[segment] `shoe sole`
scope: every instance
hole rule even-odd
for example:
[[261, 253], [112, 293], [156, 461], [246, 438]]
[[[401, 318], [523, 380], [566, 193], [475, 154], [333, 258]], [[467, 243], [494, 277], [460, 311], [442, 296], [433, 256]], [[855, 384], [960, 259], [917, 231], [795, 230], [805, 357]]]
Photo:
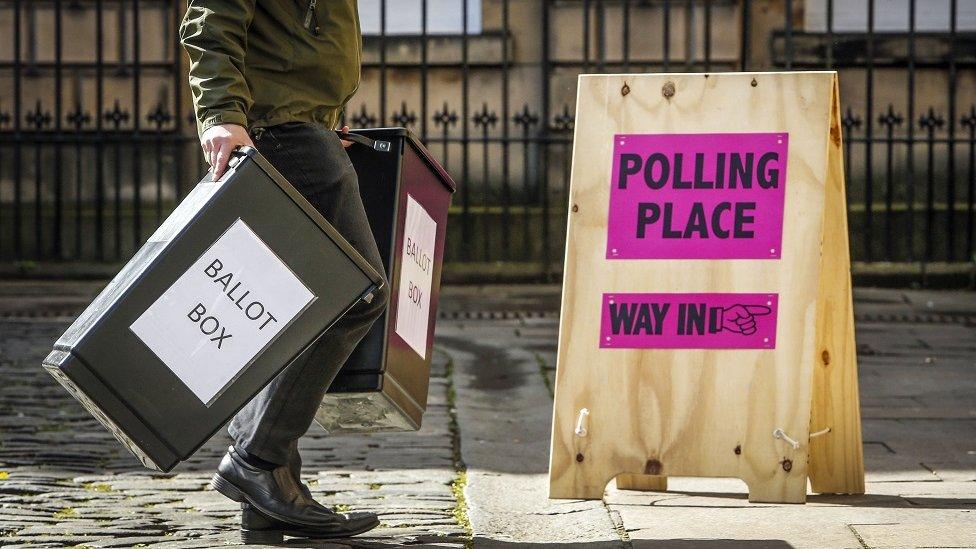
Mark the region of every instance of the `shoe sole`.
[[[317, 534], [288, 529], [246, 530], [241, 531], [242, 541], [253, 544], [264, 543], [280, 543], [285, 535], [292, 537], [297, 537], [313, 539], [327, 539], [351, 537], [371, 530], [379, 525], [378, 520], [368, 526], [352, 530], [329, 532], [324, 532]], [[210, 482], [212, 488], [235, 502], [247, 503], [278, 522], [287, 522], [263, 510], [248, 499], [245, 493], [215, 472]]]
[[284, 529], [241, 530], [241, 539], [242, 543], [251, 545], [268, 544], [282, 544], [285, 536], [299, 538], [314, 540], [327, 540], [347, 538], [361, 534], [371, 530], [379, 525], [379, 521], [374, 523], [360, 529], [343, 532], [332, 532], [317, 534], [317, 533], [298, 530]]

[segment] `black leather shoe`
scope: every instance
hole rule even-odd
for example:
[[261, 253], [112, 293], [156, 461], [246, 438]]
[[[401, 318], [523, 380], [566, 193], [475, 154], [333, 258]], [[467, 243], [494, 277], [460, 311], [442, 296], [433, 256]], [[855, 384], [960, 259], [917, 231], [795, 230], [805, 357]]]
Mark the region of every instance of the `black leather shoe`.
[[307, 497], [288, 466], [284, 465], [270, 471], [257, 468], [247, 463], [231, 447], [221, 461], [211, 481], [212, 487], [232, 500], [249, 504], [270, 519], [300, 529], [312, 529], [323, 536], [344, 537], [365, 531], [379, 523], [375, 516], [368, 517], [339, 514]]
[[366, 532], [378, 526], [379, 520], [375, 514], [366, 512], [342, 513], [349, 521], [349, 526], [345, 531], [337, 533], [334, 529], [319, 529], [307, 527], [302, 527], [278, 521], [265, 515], [253, 506], [243, 502], [241, 520], [241, 539], [243, 543], [249, 545], [272, 544], [279, 544], [283, 542], [284, 536], [297, 537], [311, 539], [327, 539], [349, 537]]

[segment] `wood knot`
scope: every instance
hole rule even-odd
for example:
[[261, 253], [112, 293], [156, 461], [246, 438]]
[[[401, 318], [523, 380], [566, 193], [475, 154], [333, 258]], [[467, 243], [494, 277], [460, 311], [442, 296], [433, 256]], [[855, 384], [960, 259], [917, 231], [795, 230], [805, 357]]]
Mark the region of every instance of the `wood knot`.
[[572, 207], [572, 211], [574, 212], [578, 212], [579, 210], [579, 206], [576, 204], [575, 203]]
[[830, 356], [829, 351], [825, 349], [825, 350], [822, 351], [821, 356], [822, 362], [825, 366], [830, 364]]
[[669, 99], [675, 95], [675, 85], [672, 81], [668, 81], [663, 85], [662, 90], [662, 94], [665, 98]]
[[742, 452], [741, 445], [737, 445], [734, 450], [735, 455], [741, 455]]
[[841, 132], [840, 127], [836, 124], [831, 124], [830, 129], [830, 139], [834, 146], [841, 146]]
[[581, 453], [577, 453], [576, 458], [575, 458], [577, 462], [583, 462], [584, 460], [584, 455]]
[[782, 467], [785, 472], [790, 472], [792, 468], [792, 460], [788, 459], [784, 459], [781, 463]]
[[621, 89], [621, 93], [623, 97], [629, 94], [631, 90], [630, 89], [629, 85], [625, 83]]
[[758, 83], [756, 79], [754, 77], [751, 81], [751, 86], [753, 87], [757, 87], [758, 85]]
[[644, 474], [651, 475], [660, 475], [663, 467], [661, 462], [656, 459], [651, 459], [646, 462], [644, 469]]

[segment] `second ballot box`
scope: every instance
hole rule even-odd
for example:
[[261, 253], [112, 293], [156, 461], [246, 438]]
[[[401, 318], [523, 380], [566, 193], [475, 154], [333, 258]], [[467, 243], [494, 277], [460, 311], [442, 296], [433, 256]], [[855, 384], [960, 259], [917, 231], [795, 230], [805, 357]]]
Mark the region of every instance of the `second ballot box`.
[[414, 430], [419, 428], [426, 406], [448, 213], [455, 184], [450, 176], [411, 132], [404, 128], [353, 130], [351, 138], [361, 141], [346, 149], [358, 174], [361, 195], [390, 285], [391, 296], [388, 310], [373, 326], [341, 369], [319, 408], [316, 419], [327, 431], [334, 434], [368, 432]]
[[254, 148], [243, 148], [233, 154], [228, 172], [215, 182], [208, 177], [199, 183], [67, 331], [44, 361], [44, 367], [149, 468], [167, 471], [190, 456], [258, 392], [357, 302], [370, 299], [383, 279]]

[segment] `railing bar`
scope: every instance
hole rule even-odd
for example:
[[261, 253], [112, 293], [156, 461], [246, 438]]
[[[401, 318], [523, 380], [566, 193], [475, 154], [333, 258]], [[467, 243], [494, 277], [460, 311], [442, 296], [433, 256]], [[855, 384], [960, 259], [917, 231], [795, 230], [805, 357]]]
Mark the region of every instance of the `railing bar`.
[[969, 117], [970, 122], [969, 149], [968, 195], [967, 216], [967, 244], [966, 249], [971, 259], [976, 259], [976, 248], [974, 248], [974, 219], [976, 219], [976, 185], [976, 106], [971, 106]]
[[[55, 130], [60, 134], [62, 130], [62, 108], [63, 94], [62, 87], [63, 83], [61, 63], [63, 58], [63, 49], [62, 0], [55, 0], [54, 6], [55, 16], [55, 60], [57, 67], [55, 74], [55, 112], [54, 116]], [[64, 204], [63, 200], [62, 149], [59, 143], [55, 143], [54, 149], [55, 203], [55, 213], [53, 221], [54, 243], [54, 254], [58, 260], [63, 258], [63, 220], [62, 216]]]
[[873, 168], [872, 164], [873, 134], [873, 83], [874, 77], [873, 73], [874, 53], [874, 24], [875, 0], [868, 0], [868, 28], [866, 84], [865, 134], [866, 138], [865, 161], [865, 191], [864, 195], [865, 207], [865, 213], [863, 227], [865, 238], [865, 259], [870, 262], [873, 257], [872, 245], [873, 241], [873, 213], [871, 207], [873, 196]]
[[670, 12], [671, 4], [670, 0], [664, 0], [663, 3], [662, 19], [663, 29], [663, 72], [670, 72], [670, 39], [671, 23]]
[[[548, 138], [551, 112], [551, 84], [550, 79], [552, 75], [551, 54], [551, 0], [543, 0], [542, 37], [543, 72], [542, 77], [542, 112], [540, 118], [542, 122], [541, 133], [541, 138]], [[542, 229], [542, 248], [544, 276], [545, 280], [550, 280], [552, 272], [552, 255], [550, 239], [549, 205], [548, 192], [548, 166], [549, 152], [547, 147], [543, 146], [537, 148], [539, 156], [539, 171], [537, 175], [537, 186], [541, 197], [543, 210]]]
[[[140, 71], [141, 51], [140, 0], [132, 0], [132, 18], [133, 22], [132, 45], [133, 66], [132, 83], [132, 105], [133, 136], [139, 136], [141, 131], [141, 75]], [[142, 172], [141, 162], [143, 147], [137, 147], [139, 141], [135, 140], [131, 145], [134, 152], [132, 156], [133, 190], [133, 201], [135, 214], [133, 220], [133, 250], [137, 250], [141, 244], [142, 238], [141, 200]], [[156, 151], [157, 156], [162, 151]]]
[[380, 0], [380, 35], [379, 42], [380, 50], [379, 54], [380, 58], [379, 111], [381, 125], [385, 125], [387, 118], [387, 0]]
[[[482, 161], [482, 206], [486, 208], [490, 205], [490, 201], [489, 149], [490, 143], [488, 139], [489, 125], [487, 121], [483, 124]], [[487, 261], [490, 260], [490, 245], [491, 243], [490, 232], [492, 232], [482, 225], [483, 260]], [[482, 112], [488, 115], [487, 104], [485, 104]]]
[[597, 47], [597, 72], [602, 73], [606, 72], [606, 36], [605, 32], [606, 22], [604, 0], [596, 0], [595, 12], [596, 18], [595, 26]]
[[621, 35], [623, 66], [624, 72], [630, 72], [630, 16], [631, 0], [623, 0], [622, 3], [622, 24], [623, 26]]
[[792, 70], [793, 66], [794, 51], [793, 28], [793, 4], [792, 0], [786, 0], [785, 5], [785, 30], [786, 52], [786, 70]]
[[421, 139], [426, 143], [428, 136], [428, 59], [429, 55], [428, 46], [428, 4], [429, 0], [421, 0]]
[[[893, 204], [893, 142], [894, 124], [893, 120], [889, 120], [889, 122], [886, 126], [886, 148], [885, 201], [885, 217], [884, 221], [886, 257], [888, 259], [892, 259], [893, 239], [894, 239], [892, 222]], [[892, 107], [889, 103], [889, 118], [892, 113]]]
[[[82, 219], [83, 203], [83, 177], [82, 142], [79, 138], [75, 144], [74, 151], [75, 157], [75, 227], [74, 258], [77, 260], [83, 258], [82, 230], [83, 231]], [[82, 108], [79, 100], [77, 110], [78, 116], [82, 116]], [[76, 121], [76, 133], [82, 124], [81, 120]]]
[[[113, 198], [114, 208], [114, 228], [115, 232], [114, 239], [114, 257], [117, 261], [122, 259], [122, 177], [121, 170], [122, 164], [121, 141], [114, 141], [113, 154], [114, 194]], [[115, 130], [119, 130], [120, 121], [117, 118], [114, 122]], [[120, 108], [118, 100], [116, 100], [114, 112], [118, 113]]]
[[502, 232], [503, 238], [503, 249], [508, 252], [511, 242], [511, 234], [510, 205], [511, 201], [510, 180], [510, 94], [509, 86], [510, 82], [509, 54], [510, 0], [502, 0], [503, 51], [503, 61], [505, 68], [502, 75], [502, 131], [503, 135], [502, 148], [502, 176], [503, 194], [502, 199], [504, 208]]
[[946, 236], [947, 258], [950, 262], [956, 259], [956, 233], [954, 209], [952, 207], [956, 199], [956, 170], [955, 153], [956, 105], [957, 69], [956, 65], [957, 43], [958, 0], [950, 0], [950, 48], [948, 58], [949, 63], [948, 86], [948, 119], [947, 130], [948, 134], [947, 167], [946, 180], [947, 184], [946, 193], [946, 201], [950, 206], [947, 212], [946, 221]]
[[935, 164], [934, 153], [935, 145], [934, 141], [935, 125], [934, 116], [930, 108], [929, 118], [930, 122], [927, 126], [927, 157], [926, 204], [925, 221], [924, 258], [926, 262], [932, 261], [933, 244], [934, 206], [935, 198], [934, 194], [935, 186], [934, 175], [935, 177], [934, 168]]
[[469, 246], [471, 233], [469, 209], [470, 211], [470, 195], [469, 146], [469, 87], [470, 70], [469, 63], [468, 19], [468, 0], [462, 0], [462, 26], [463, 30], [462, 41], [462, 114], [461, 119], [462, 141], [462, 202], [464, 208], [462, 218], [462, 259], [470, 260], [470, 250]]
[[703, 30], [704, 50], [703, 54], [704, 60], [704, 72], [711, 72], [711, 49], [712, 31], [711, 27], [712, 21], [712, 2], [708, 0], [703, 1], [704, 7], [704, 26]]
[[916, 69], [915, 65], [916, 53], [916, 0], [909, 0], [909, 13], [907, 91], [908, 101], [907, 109], [906, 170], [906, 202], [908, 206], [905, 235], [908, 261], [915, 262], [915, 209], [916, 191], [914, 147], [915, 110], [915, 85]]
[[120, 66], [115, 75], [118, 76], [125, 73], [125, 70], [120, 67], [124, 66], [128, 66], [126, 62], [128, 58], [126, 47], [128, 43], [128, 27], [125, 18], [125, 2], [119, 2], [116, 12], [116, 23], [117, 41], [116, 45], [117, 49], [117, 57]]
[[[21, 0], [15, 0], [13, 5], [14, 13], [13, 29], [14, 71], [14, 128], [15, 138], [20, 139], [22, 128], [22, 36], [22, 11]], [[13, 175], [14, 181], [14, 220], [13, 234], [14, 258], [23, 260], [22, 205], [22, 148], [21, 144], [15, 144], [14, 149]]]
[[[43, 236], [42, 195], [42, 147], [40, 142], [36, 142], [34, 149], [34, 224], [33, 228], [34, 232], [34, 256], [37, 260], [43, 257]], [[40, 99], [36, 105], [35, 115], [39, 117], [42, 116], [41, 105]], [[36, 124], [44, 123], [38, 120]]]
[[[182, 101], [183, 71], [183, 59], [181, 43], [178, 29], [182, 18], [181, 1], [174, 1], [173, 6], [173, 15], [171, 19], [172, 37], [171, 42], [173, 50], [173, 60], [175, 67], [173, 74], [173, 86], [174, 108], [173, 112], [175, 133], [179, 135], [183, 135], [183, 128], [184, 117]], [[183, 184], [184, 167], [184, 147], [178, 143], [174, 148], [175, 175], [173, 184], [175, 202], [180, 202]], [[196, 143], [195, 138], [192, 143]]]
[[582, 9], [582, 26], [583, 42], [582, 46], [583, 50], [583, 72], [589, 72], [590, 62], [590, 32], [591, 28], [590, 17], [590, 0], [583, 0]]
[[105, 222], [104, 218], [105, 198], [104, 173], [104, 126], [103, 122], [104, 108], [104, 9], [103, 0], [96, 0], [96, 109], [95, 116], [97, 137], [96, 142], [95, 178], [96, 194], [96, 251], [98, 259], [103, 262], [106, 258], [105, 245]]
[[742, 7], [740, 37], [741, 35], [740, 54], [740, 70], [747, 71], [749, 64], [750, 36], [751, 21], [750, 14], [751, 9], [750, 0], [741, 0]]
[[826, 65], [828, 69], [832, 69], [834, 61], [834, 27], [833, 16], [834, 0], [826, 0], [826, 36], [828, 44], [827, 45], [827, 58]]
[[[178, 136], [183, 134], [183, 95], [181, 91], [183, 87], [183, 49], [180, 43], [180, 32], [173, 32], [173, 53], [173, 125]], [[184, 151], [182, 144], [174, 145], [176, 171], [174, 170], [173, 178], [174, 196], [177, 202], [179, 202], [183, 191]], [[182, 1], [173, 2], [173, 28], [178, 29], [182, 18]], [[195, 139], [192, 143], [196, 143]]]
[[683, 70], [686, 72], [691, 72], [692, 68], [695, 64], [694, 59], [696, 55], [695, 50], [694, 4], [694, 0], [685, 0], [684, 11], [684, 49], [684, 66]]
[[162, 223], [163, 217], [163, 177], [162, 179], [163, 167], [162, 159], [163, 157], [163, 144], [162, 133], [157, 131], [156, 134], [157, 138], [155, 148], [155, 202], [155, 226], [157, 227]]

